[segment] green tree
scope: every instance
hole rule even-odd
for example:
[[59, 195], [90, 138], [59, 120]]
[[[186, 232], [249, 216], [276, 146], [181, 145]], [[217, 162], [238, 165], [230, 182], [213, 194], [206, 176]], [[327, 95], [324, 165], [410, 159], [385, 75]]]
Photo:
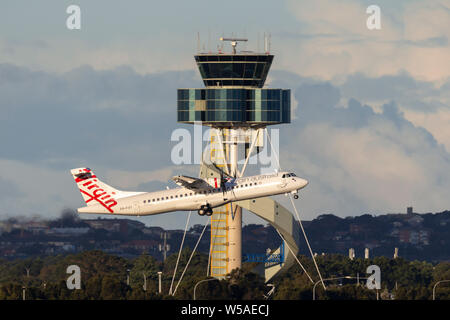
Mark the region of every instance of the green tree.
[[102, 277], [97, 275], [90, 278], [85, 282], [85, 288], [84, 288], [87, 299], [93, 300], [97, 300], [101, 299], [102, 285]]
[[0, 300], [17, 300], [22, 299], [22, 286], [16, 283], [6, 283], [0, 287]]
[[104, 300], [122, 300], [126, 298], [127, 294], [127, 288], [126, 284], [122, 282], [116, 277], [108, 275], [107, 275], [103, 277], [101, 287], [101, 298]]
[[[143, 278], [145, 273], [148, 280], [153, 280], [152, 282], [157, 280], [157, 274], [162, 268], [162, 264], [153, 257], [146, 254], [142, 254], [142, 255], [132, 261], [132, 266], [130, 270], [130, 286], [133, 288], [138, 288], [136, 287], [142, 288], [143, 284]], [[147, 281], [147, 288], [150, 285]]]

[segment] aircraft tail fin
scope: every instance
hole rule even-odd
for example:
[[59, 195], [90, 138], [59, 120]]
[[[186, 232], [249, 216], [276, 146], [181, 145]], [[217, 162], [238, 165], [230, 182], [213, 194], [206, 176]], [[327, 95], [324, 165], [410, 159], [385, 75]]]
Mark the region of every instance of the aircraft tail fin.
[[141, 194], [141, 192], [128, 192], [119, 190], [99, 180], [90, 168], [77, 168], [70, 171], [81, 193], [84, 200], [88, 206], [101, 204], [105, 208], [111, 213], [114, 212], [112, 208], [117, 205], [117, 200], [121, 198]]

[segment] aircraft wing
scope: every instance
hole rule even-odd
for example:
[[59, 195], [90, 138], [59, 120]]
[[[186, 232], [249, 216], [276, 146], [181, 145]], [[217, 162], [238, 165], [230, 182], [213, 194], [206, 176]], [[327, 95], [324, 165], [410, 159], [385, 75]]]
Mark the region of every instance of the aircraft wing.
[[175, 176], [171, 179], [178, 185], [192, 190], [207, 190], [212, 189], [212, 185], [211, 187], [205, 180], [198, 178], [188, 177], [190, 176], [177, 175], [179, 176]]

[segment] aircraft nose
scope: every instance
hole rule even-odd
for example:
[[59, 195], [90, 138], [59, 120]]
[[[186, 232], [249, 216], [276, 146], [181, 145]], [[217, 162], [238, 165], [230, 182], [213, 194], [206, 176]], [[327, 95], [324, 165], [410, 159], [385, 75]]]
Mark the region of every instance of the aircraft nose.
[[304, 188], [307, 184], [308, 185], [309, 182], [306, 180], [301, 178], [297, 178], [299, 179], [300, 188]]

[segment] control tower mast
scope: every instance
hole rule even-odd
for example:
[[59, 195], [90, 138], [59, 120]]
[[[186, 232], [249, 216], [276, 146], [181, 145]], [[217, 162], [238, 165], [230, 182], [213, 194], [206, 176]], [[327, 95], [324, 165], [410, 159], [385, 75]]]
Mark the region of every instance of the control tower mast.
[[[195, 59], [206, 88], [198, 89], [194, 88], [178, 89], [177, 110], [177, 121], [181, 123], [198, 124], [211, 127], [210, 156], [211, 161], [229, 175], [233, 177], [243, 176], [248, 158], [263, 146], [264, 128], [269, 125], [283, 124], [290, 123], [290, 89], [275, 89], [263, 88], [268, 73], [274, 57], [266, 48], [264, 53], [257, 53], [246, 51], [239, 52], [236, 48], [239, 42], [246, 42], [248, 39], [236, 38], [220, 38], [221, 41], [231, 42], [232, 53], [196, 53]], [[211, 229], [211, 252], [210, 275], [217, 278], [222, 278], [233, 270], [242, 266], [242, 208], [234, 203], [213, 210]], [[246, 159], [244, 167], [239, 170], [238, 165], [239, 145], [244, 147]], [[209, 171], [202, 165], [200, 174], [202, 178], [217, 176], [217, 172]], [[295, 246], [293, 239], [291, 246]]]

